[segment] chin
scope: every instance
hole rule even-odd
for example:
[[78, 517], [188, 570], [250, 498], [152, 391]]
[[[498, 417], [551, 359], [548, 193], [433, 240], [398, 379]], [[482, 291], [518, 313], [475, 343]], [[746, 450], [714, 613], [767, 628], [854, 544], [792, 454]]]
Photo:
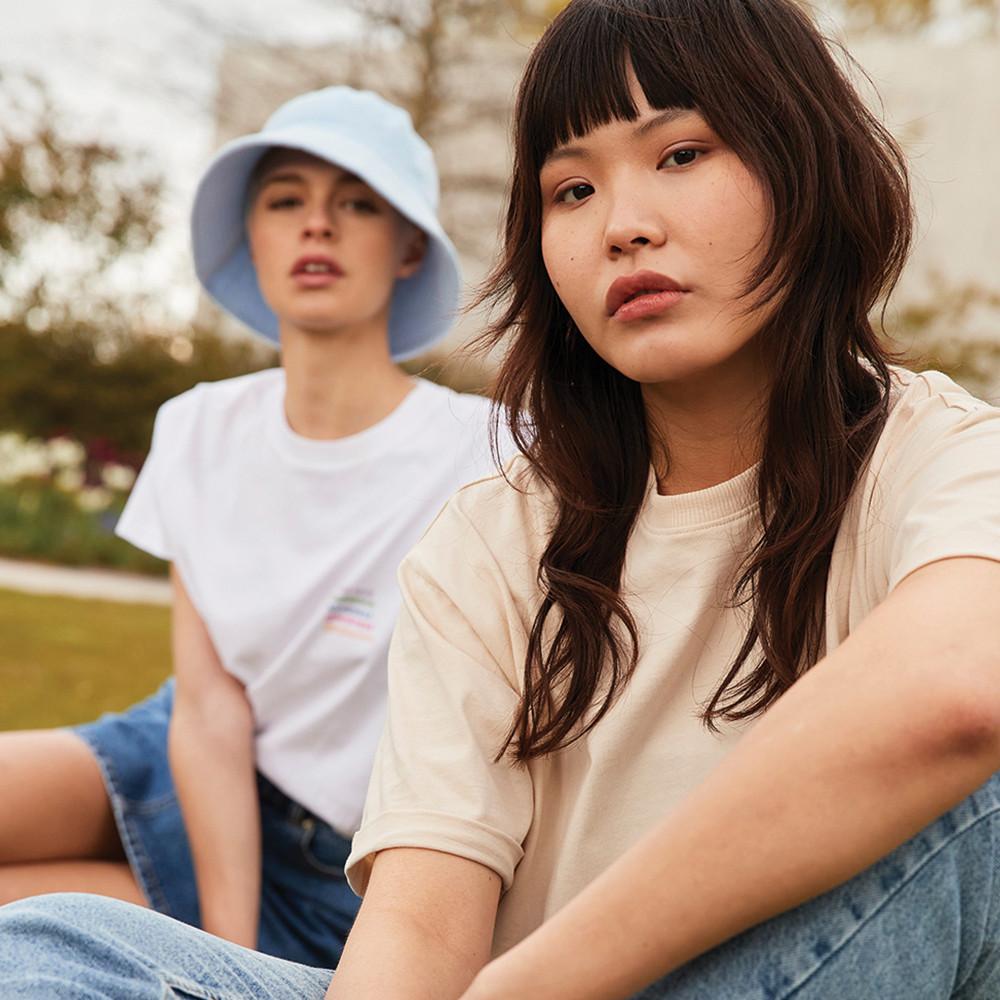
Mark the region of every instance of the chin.
[[693, 330], [679, 326], [632, 331], [631, 336], [616, 335], [602, 339], [603, 343], [591, 342], [605, 361], [626, 377], [642, 385], [694, 383], [705, 377], [718, 377], [731, 370], [753, 366], [746, 349], [751, 339], [725, 336], [725, 331]]
[[317, 335], [332, 335], [345, 325], [345, 318], [341, 312], [333, 312], [329, 310], [303, 310], [286, 314], [284, 318], [286, 322], [302, 332]]
[[674, 343], [658, 345], [652, 349], [616, 351], [606, 352], [602, 355], [605, 361], [627, 378], [644, 385], [686, 381], [698, 378], [709, 372], [718, 365], [719, 359], [708, 358], [681, 345]]
[[710, 372], [712, 367], [704, 365], [672, 363], [661, 363], [654, 365], [646, 365], [636, 366], [630, 370], [624, 369], [619, 369], [625, 376], [640, 384], [649, 386], [658, 385], [677, 384], [694, 381]]

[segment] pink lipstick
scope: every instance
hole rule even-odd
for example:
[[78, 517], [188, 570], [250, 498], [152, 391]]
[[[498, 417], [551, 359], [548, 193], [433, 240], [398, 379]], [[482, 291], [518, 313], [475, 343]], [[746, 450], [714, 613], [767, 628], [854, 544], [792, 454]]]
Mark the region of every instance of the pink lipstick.
[[609, 288], [606, 297], [607, 315], [617, 320], [625, 322], [659, 314], [681, 301], [688, 291], [670, 277], [648, 270], [642, 270], [616, 280]]

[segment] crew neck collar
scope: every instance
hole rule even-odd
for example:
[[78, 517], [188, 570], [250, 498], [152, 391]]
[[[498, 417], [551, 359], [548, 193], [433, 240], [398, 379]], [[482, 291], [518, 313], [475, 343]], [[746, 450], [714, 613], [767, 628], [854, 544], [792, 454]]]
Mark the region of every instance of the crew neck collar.
[[756, 492], [759, 462], [736, 476], [711, 487], [681, 494], [660, 495], [657, 491], [655, 474], [651, 467], [646, 497], [640, 519], [644, 527], [653, 532], [686, 531], [693, 529], [708, 527], [747, 516], [755, 510], [757, 505]]
[[308, 438], [294, 431], [289, 424], [285, 409], [286, 382], [283, 371], [275, 385], [268, 409], [268, 435], [271, 443], [282, 457], [295, 464], [320, 468], [348, 465], [368, 461], [417, 433], [421, 422], [412, 419], [414, 412], [422, 406], [428, 391], [428, 385], [423, 379], [415, 379], [413, 387], [393, 410], [379, 421], [361, 431], [345, 437], [325, 440]]

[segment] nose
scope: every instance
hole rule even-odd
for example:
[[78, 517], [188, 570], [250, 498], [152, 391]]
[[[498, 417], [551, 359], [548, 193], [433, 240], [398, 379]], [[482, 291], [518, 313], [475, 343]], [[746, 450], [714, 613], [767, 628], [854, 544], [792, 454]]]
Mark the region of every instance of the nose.
[[309, 212], [304, 222], [303, 237], [307, 239], [316, 239], [329, 240], [335, 236], [335, 227], [332, 213], [326, 206], [316, 205]]
[[632, 194], [615, 198], [610, 206], [605, 235], [605, 245], [608, 256], [615, 259], [627, 254], [634, 253], [646, 246], [661, 246], [668, 240], [665, 223], [652, 200], [641, 199]]

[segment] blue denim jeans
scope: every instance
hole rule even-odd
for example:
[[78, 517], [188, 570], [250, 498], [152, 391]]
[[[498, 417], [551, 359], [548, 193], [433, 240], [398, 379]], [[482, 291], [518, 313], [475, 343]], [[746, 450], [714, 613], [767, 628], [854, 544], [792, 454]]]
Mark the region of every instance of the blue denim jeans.
[[[72, 728], [94, 755], [103, 776], [112, 811], [133, 875], [153, 909], [198, 927], [201, 923], [195, 874], [186, 829], [168, 761], [168, 731], [174, 703], [174, 681], [170, 678], [151, 696], [121, 713], [107, 713], [97, 721]], [[344, 877], [343, 868], [350, 851], [350, 841], [288, 796], [262, 775], [258, 775], [262, 859], [259, 933], [257, 947], [261, 952], [313, 966], [332, 966], [337, 963], [360, 904]]]
[[[998, 774], [967, 800], [865, 872], [831, 892], [740, 935], [641, 992], [634, 1000], [996, 1000], [1000, 997], [1000, 778]], [[26, 900], [0, 908], [0, 981], [4, 1000], [192, 1000], [321, 1000], [334, 973], [276, 959], [232, 945], [157, 913], [96, 896], [59, 894]]]

